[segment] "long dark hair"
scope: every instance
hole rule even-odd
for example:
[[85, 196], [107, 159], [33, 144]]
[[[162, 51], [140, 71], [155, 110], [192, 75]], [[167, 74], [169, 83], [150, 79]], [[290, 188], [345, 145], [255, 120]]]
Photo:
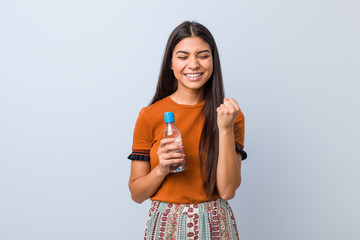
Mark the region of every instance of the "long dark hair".
[[[177, 81], [171, 69], [172, 56], [175, 46], [183, 39], [187, 37], [199, 37], [209, 44], [211, 49], [213, 60], [213, 73], [207, 82], [204, 87], [204, 97], [206, 100], [203, 109], [205, 120], [201, 135], [199, 147], [199, 153], [203, 176], [203, 181], [207, 196], [211, 196], [218, 193], [216, 186], [217, 165], [218, 161], [219, 143], [217, 120], [217, 107], [223, 102], [224, 94], [222, 75], [219, 55], [215, 41], [209, 30], [204, 26], [196, 22], [185, 21], [174, 29], [169, 38], [166, 47], [160, 72], [155, 94], [149, 105], [174, 93], [177, 89]], [[203, 169], [202, 159], [205, 159], [205, 165]]]

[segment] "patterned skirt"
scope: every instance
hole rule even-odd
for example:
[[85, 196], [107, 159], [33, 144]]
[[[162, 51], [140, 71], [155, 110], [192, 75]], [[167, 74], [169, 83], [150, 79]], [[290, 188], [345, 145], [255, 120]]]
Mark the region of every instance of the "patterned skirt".
[[177, 204], [153, 201], [149, 212], [149, 216], [145, 231], [145, 240], [163, 240], [167, 239], [182, 240], [219, 240], [228, 239], [232, 240], [239, 239], [237, 228], [234, 216], [230, 206], [227, 201], [218, 198], [217, 200], [195, 204]]

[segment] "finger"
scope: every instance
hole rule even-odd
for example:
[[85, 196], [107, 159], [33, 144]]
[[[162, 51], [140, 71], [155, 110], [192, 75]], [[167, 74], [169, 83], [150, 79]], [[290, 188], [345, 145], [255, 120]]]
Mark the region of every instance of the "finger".
[[221, 103], [219, 107], [220, 109], [221, 110], [226, 110], [227, 108], [227, 104], [226, 106], [223, 102], [222, 105]]
[[175, 159], [181, 159], [185, 157], [185, 154], [181, 153], [171, 152], [167, 153], [164, 153], [162, 157], [163, 157], [163, 159], [167, 161]]
[[225, 105], [221, 104], [218, 108], [217, 106], [217, 113], [220, 114], [221, 114], [226, 111], [226, 109]]
[[232, 108], [229, 108], [231, 107], [224, 105], [226, 104], [221, 104], [217, 109], [217, 113], [220, 114], [225, 114], [229, 112], [229, 110], [230, 112]]
[[230, 112], [231, 112], [235, 111], [235, 108], [232, 102], [227, 99], [224, 99], [224, 105], [225, 105], [227, 110]]
[[159, 148], [162, 148], [169, 143], [171, 143], [175, 141], [175, 139], [173, 138], [165, 138], [160, 140]]
[[240, 108], [238, 104], [234, 98], [227, 99], [229, 100], [227, 101], [231, 102], [234, 107], [236, 111], [240, 111]]
[[232, 103], [227, 100], [224, 99], [224, 103], [220, 105], [220, 108], [218, 112], [220, 114], [233, 114], [235, 112], [235, 108], [233, 107]]
[[165, 145], [162, 149], [162, 151], [166, 152], [170, 151], [174, 151], [183, 149], [183, 146], [179, 145], [175, 143], [169, 143]]
[[238, 111], [239, 109], [239, 107], [236, 101], [234, 100], [236, 99], [231, 98], [227, 99], [226, 97], [224, 100], [224, 105], [225, 103], [228, 107], [229, 106], [231, 105], [234, 110]]
[[173, 159], [171, 160], [167, 160], [164, 164], [165, 166], [169, 166], [170, 165], [182, 163], [184, 160], [185, 159]]
[[184, 146], [173, 143], [168, 143], [162, 147], [159, 147], [157, 153], [158, 156], [160, 160], [160, 158], [166, 158], [164, 159], [172, 158], [167, 155], [166, 154], [170, 153], [168, 152], [173, 152], [181, 154], [184, 152], [180, 150], [184, 149], [183, 148], [183, 147]]

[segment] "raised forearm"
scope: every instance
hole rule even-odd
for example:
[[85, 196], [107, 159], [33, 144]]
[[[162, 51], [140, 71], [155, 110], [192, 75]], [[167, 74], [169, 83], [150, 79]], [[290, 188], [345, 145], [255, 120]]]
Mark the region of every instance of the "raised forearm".
[[235, 149], [235, 140], [234, 133], [233, 129], [219, 129], [219, 153], [217, 169], [217, 187], [220, 197], [226, 200], [233, 198], [236, 190], [239, 186], [241, 182], [241, 176], [240, 169], [241, 159], [239, 162]]

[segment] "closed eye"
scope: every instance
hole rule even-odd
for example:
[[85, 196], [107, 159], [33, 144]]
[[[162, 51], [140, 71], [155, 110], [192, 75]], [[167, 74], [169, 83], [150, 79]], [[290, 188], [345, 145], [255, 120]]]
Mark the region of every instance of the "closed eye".
[[199, 58], [204, 59], [208, 58], [210, 56], [208, 55], [202, 55], [200, 56], [199, 57]]

